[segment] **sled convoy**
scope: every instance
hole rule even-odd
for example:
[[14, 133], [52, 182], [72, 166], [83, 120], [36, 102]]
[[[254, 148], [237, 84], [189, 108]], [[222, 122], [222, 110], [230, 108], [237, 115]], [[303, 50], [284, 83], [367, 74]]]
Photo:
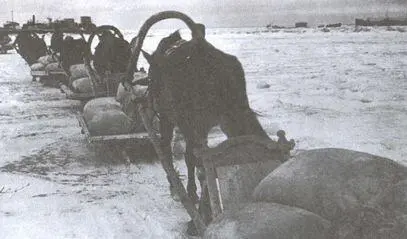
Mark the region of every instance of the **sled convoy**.
[[[181, 12], [165, 11], [152, 16], [142, 26], [137, 36], [129, 44], [117, 28], [107, 25], [98, 27], [89, 37], [68, 35], [60, 41], [60, 47], [47, 48], [43, 38], [32, 32], [20, 32], [13, 45], [16, 50], [30, 66], [33, 79], [60, 88], [67, 98], [84, 102], [77, 115], [82, 132], [90, 143], [100, 143], [116, 147], [127, 159], [129, 155], [120, 146], [129, 143], [133, 146], [149, 144], [153, 147], [167, 175], [172, 195], [178, 197], [192, 219], [188, 226], [188, 234], [197, 234], [205, 238], [385, 238], [407, 238], [407, 168], [389, 159], [344, 149], [322, 149], [306, 151], [290, 157], [290, 151], [296, 146], [293, 140], [287, 140], [283, 129], [277, 132], [277, 141], [272, 140], [263, 129], [249, 105], [243, 68], [238, 59], [215, 48], [205, 38], [205, 28]], [[192, 39], [186, 42], [177, 31], [162, 39], [153, 53], [142, 51], [143, 43], [149, 30], [155, 23], [170, 18], [182, 20], [191, 31]], [[185, 160], [188, 170], [188, 180], [186, 190], [173, 166], [171, 143], [176, 125], [184, 137], [186, 144]], [[210, 128], [219, 124], [228, 139], [214, 148], [207, 148], [207, 139]], [[148, 73], [140, 70], [137, 64], [141, 52], [150, 65]], [[195, 171], [202, 187], [198, 196], [195, 181]], [[96, 38], [99, 42], [94, 49]]]
[[6, 54], [8, 50], [14, 49], [13, 48], [11, 42], [12, 41], [10, 37], [6, 34], [0, 33], [0, 54]]

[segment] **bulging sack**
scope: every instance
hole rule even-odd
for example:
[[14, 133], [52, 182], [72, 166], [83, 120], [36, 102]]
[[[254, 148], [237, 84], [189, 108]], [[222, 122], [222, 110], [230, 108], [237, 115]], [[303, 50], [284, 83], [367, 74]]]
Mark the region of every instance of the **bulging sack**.
[[45, 70], [48, 71], [54, 71], [52, 72], [59, 71], [63, 71], [63, 70], [59, 65], [59, 63], [55, 62], [53, 63], [48, 63], [50, 64], [46, 65]]
[[121, 107], [119, 103], [113, 98], [115, 97], [102, 97], [100, 98], [96, 98], [91, 100], [84, 106], [83, 115], [84, 115], [85, 121], [89, 121], [96, 115], [101, 112], [105, 111], [109, 111], [113, 110], [117, 111], [121, 111]]
[[146, 86], [136, 85], [131, 88], [133, 88], [132, 92], [126, 90], [121, 82], [118, 86], [116, 97], [116, 100], [122, 104], [122, 105], [129, 101], [133, 99], [133, 100], [137, 98], [143, 98], [145, 95], [148, 87]]
[[47, 55], [45, 56], [39, 57], [37, 61], [40, 63], [44, 64], [42, 65], [47, 65], [51, 63], [58, 61], [52, 57], [53, 56]]
[[212, 222], [207, 229], [203, 237], [205, 239], [244, 239], [248, 238], [253, 239], [273, 238], [284, 239], [322, 239], [331, 238], [329, 232], [331, 226], [330, 222], [315, 214], [299, 208], [273, 203], [258, 202], [260, 203], [254, 203], [242, 204], [239, 209], [231, 211], [226, 211]]
[[101, 111], [94, 115], [90, 121], [87, 121], [88, 128], [91, 135], [97, 136], [106, 135], [110, 135], [127, 134], [131, 132], [132, 126], [132, 122], [130, 118], [125, 115], [122, 111], [113, 109], [111, 110]]
[[32, 71], [39, 71], [44, 70], [45, 67], [44, 64], [40, 63], [35, 63], [30, 66], [30, 67]]
[[88, 93], [93, 92], [93, 89], [92, 82], [89, 77], [85, 77], [77, 79], [72, 82], [72, 88], [74, 92], [81, 93]]
[[[142, 121], [141, 117], [138, 112], [137, 107], [137, 98], [144, 98], [147, 90], [147, 86], [135, 85], [132, 92], [125, 90], [124, 86], [120, 83], [117, 90], [116, 99], [121, 105], [123, 112], [132, 119], [135, 125], [141, 125]], [[146, 108], [148, 114], [151, 118], [155, 116], [154, 112], [150, 108]], [[158, 129], [158, 123], [155, 118], [151, 120], [153, 120], [153, 124], [156, 129]], [[143, 127], [136, 127], [138, 132], [144, 131], [146, 129]]]
[[369, 204], [373, 200], [399, 181], [407, 179], [407, 168], [390, 159], [377, 156], [366, 153], [343, 149], [328, 148], [326, 149], [318, 149], [306, 151], [299, 154], [294, 158], [284, 163], [264, 178], [256, 188], [253, 195], [256, 201], [264, 201], [284, 204], [302, 208], [319, 215], [329, 220], [333, 220], [348, 215], [348, 213]]
[[71, 79], [74, 80], [81, 78], [89, 77], [88, 76], [87, 70], [84, 64], [75, 64], [77, 65], [72, 65], [69, 70], [70, 71]]
[[92, 135], [108, 135], [127, 134], [131, 132], [132, 126], [132, 120], [122, 111], [119, 103], [112, 97], [104, 97], [100, 98], [97, 98], [90, 101], [84, 106], [84, 114], [83, 114], [89, 130]]

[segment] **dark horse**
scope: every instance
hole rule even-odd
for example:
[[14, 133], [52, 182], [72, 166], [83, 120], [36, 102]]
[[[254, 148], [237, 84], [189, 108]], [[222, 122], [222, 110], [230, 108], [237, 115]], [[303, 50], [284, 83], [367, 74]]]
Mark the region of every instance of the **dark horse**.
[[109, 31], [104, 31], [100, 37], [100, 41], [96, 47], [93, 60], [93, 64], [97, 73], [100, 75], [104, 75], [106, 71], [110, 71], [112, 73], [126, 72], [127, 64], [130, 58], [131, 52], [129, 43], [121, 37], [116, 37]]
[[36, 63], [39, 57], [44, 56], [47, 54], [47, 47], [45, 42], [44, 39], [40, 38], [33, 32], [27, 31], [29, 30], [23, 29], [17, 36], [13, 44], [17, 51], [30, 66], [35, 63]]
[[71, 71], [69, 71], [71, 66], [77, 64], [81, 64], [83, 63], [83, 59], [85, 55], [86, 49], [86, 41], [82, 35], [82, 37], [78, 39], [74, 39], [74, 38], [70, 36], [66, 36], [62, 43], [61, 52], [60, 58], [61, 64], [65, 72], [69, 73]]
[[195, 176], [195, 166], [198, 170], [198, 177], [202, 190], [199, 210], [207, 224], [211, 220], [207, 188], [204, 183], [204, 173], [202, 160], [193, 153], [207, 147], [207, 136], [212, 127], [220, 125], [223, 132], [229, 137], [233, 137], [245, 135], [256, 135], [268, 138], [267, 134], [259, 123], [257, 116], [250, 107], [246, 91], [245, 75], [241, 64], [236, 57], [220, 51], [205, 40], [203, 25], [196, 24], [187, 16], [178, 12], [169, 11], [156, 14], [143, 25], [137, 39], [133, 57], [129, 67], [134, 69], [146, 34], [149, 28], [158, 21], [170, 18], [182, 19], [192, 31], [192, 40], [188, 41], [183, 40], [178, 31], [161, 40], [155, 52], [151, 55], [143, 51], [145, 57], [150, 65], [149, 76], [151, 80], [150, 91], [156, 104], [156, 109], [159, 115], [160, 123], [161, 142], [163, 150], [171, 160], [171, 143], [174, 127], [178, 126], [186, 141], [186, 153], [185, 158], [188, 171], [188, 181], [187, 190], [189, 197], [193, 200], [198, 198], [196, 191]]

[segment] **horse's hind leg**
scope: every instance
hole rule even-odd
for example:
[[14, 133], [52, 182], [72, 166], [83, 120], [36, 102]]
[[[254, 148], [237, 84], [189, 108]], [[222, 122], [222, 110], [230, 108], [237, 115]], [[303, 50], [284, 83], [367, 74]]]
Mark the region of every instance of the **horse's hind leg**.
[[[193, 159], [194, 164], [197, 168], [197, 176], [200, 183], [201, 189], [201, 197], [199, 201], [199, 207], [198, 209], [201, 216], [202, 216], [205, 223], [208, 224], [211, 222], [212, 218], [209, 196], [209, 193], [206, 181], [205, 171], [201, 161], [201, 159], [197, 158], [194, 153], [194, 149], [200, 150], [207, 147], [206, 138], [201, 144], [197, 144], [193, 141], [191, 141], [195, 143], [188, 143], [187, 139], [187, 152], [189, 148], [190, 155], [190, 159]], [[187, 233], [190, 235], [197, 235], [197, 231], [192, 221], [188, 222], [188, 228]], [[195, 179], [194, 184], [195, 186]]]
[[193, 153], [194, 143], [187, 139], [186, 144], [186, 149], [185, 160], [188, 171], [188, 178], [187, 189], [188, 195], [193, 202], [197, 202], [198, 201], [197, 188], [195, 180], [195, 172], [196, 158]]
[[194, 145], [194, 149], [199, 156], [194, 155], [197, 169], [197, 176], [200, 183], [201, 189], [201, 197], [199, 203], [199, 207], [198, 209], [205, 222], [205, 223], [209, 224], [212, 219], [211, 206], [210, 208], [209, 191], [207, 185], [205, 169], [203, 166], [202, 158], [199, 158], [200, 151], [204, 150], [208, 148], [207, 141], [209, 130], [200, 133], [195, 137], [196, 140]]
[[198, 209], [205, 222], [205, 223], [209, 224], [212, 220], [212, 215], [209, 196], [209, 191], [207, 186], [206, 175], [204, 167], [199, 167], [197, 168], [197, 172], [198, 178], [200, 182], [201, 188], [201, 198], [199, 202], [199, 207]]

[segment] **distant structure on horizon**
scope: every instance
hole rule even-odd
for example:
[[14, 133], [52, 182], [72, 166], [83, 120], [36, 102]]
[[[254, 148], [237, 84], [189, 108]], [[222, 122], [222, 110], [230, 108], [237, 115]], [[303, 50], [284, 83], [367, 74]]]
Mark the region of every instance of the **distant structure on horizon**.
[[7, 21], [7, 22], [3, 24], [3, 27], [7, 29], [15, 29], [13, 30], [18, 29], [20, 28], [20, 24], [16, 22], [12, 21]]
[[96, 25], [92, 21], [91, 16], [80, 16], [80, 23], [75, 22], [74, 18], [65, 18], [61, 20], [57, 20], [53, 21], [53, 18], [48, 18], [48, 23], [38, 22], [36, 20], [36, 16], [33, 14], [32, 18], [22, 25], [22, 29], [48, 31], [52, 31], [56, 28], [58, 28], [64, 32], [75, 32], [82, 31], [86, 33], [90, 33], [96, 29]]
[[387, 17], [383, 19], [365, 19], [367, 20], [356, 18], [355, 21], [355, 25], [358, 26], [407, 26], [407, 17], [405, 18], [391, 18]]
[[295, 25], [296, 28], [307, 28], [308, 27], [308, 23], [306, 22], [296, 22]]
[[[291, 25], [291, 27], [287, 27], [278, 25], [267, 24], [266, 27], [268, 29], [286, 29], [293, 28]], [[294, 26], [294, 28], [307, 28], [308, 27], [308, 23], [306, 22], [296, 22]]]

